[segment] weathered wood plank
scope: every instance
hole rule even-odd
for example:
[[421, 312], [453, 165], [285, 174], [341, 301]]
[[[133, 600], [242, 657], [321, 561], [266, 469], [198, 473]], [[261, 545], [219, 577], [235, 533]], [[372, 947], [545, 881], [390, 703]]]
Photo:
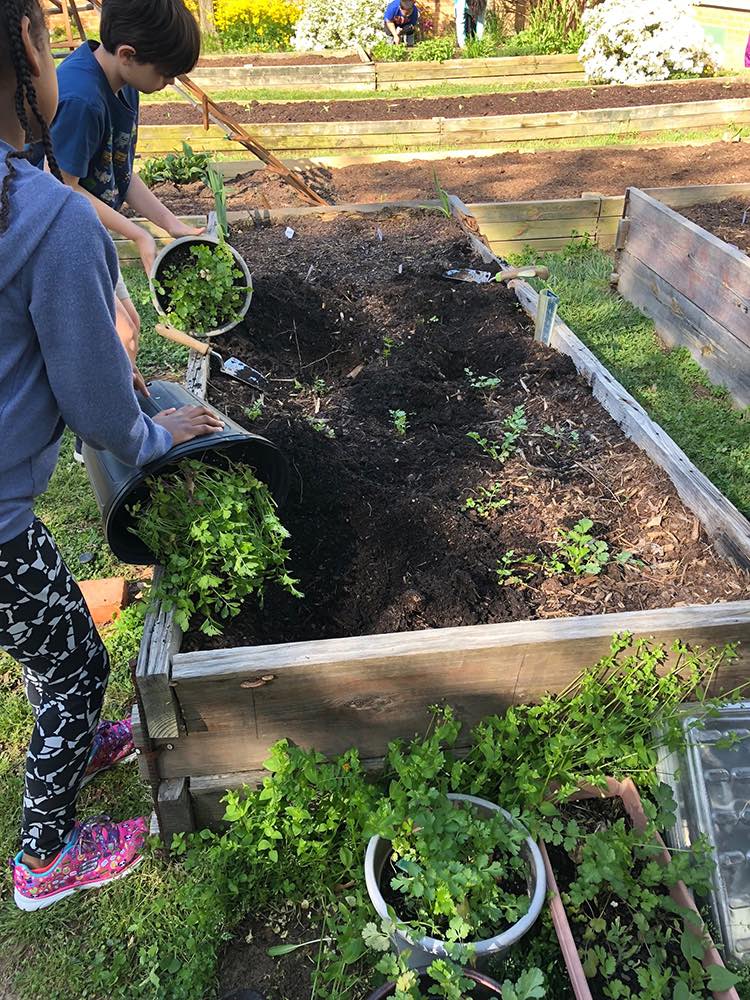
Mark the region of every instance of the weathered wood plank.
[[[669, 643], [677, 637], [704, 644], [750, 639], [750, 602], [569, 619], [443, 629], [388, 635], [181, 654], [174, 657], [173, 682], [189, 733], [159, 754], [162, 775], [206, 774], [259, 768], [274, 740], [284, 737], [333, 755], [355, 744], [364, 757], [381, 757], [389, 740], [410, 736], [429, 720], [429, 706], [443, 700], [455, 706], [460, 717], [470, 724], [491, 713], [504, 711], [509, 705], [538, 698], [546, 691], [561, 691], [583, 667], [605, 655], [614, 632], [629, 631]], [[731, 687], [748, 674], [750, 648], [737, 666], [728, 667], [720, 682]]]
[[523, 220], [561, 220], [576, 219], [587, 216], [598, 217], [602, 198], [576, 198], [553, 200], [472, 203], [469, 207], [473, 218], [482, 226], [489, 223], [512, 222]]
[[649, 195], [635, 188], [629, 188], [624, 212], [631, 222], [626, 252], [658, 272], [661, 277], [750, 348], [750, 258], [737, 248], [731, 246]]
[[419, 84], [428, 85], [438, 85], [442, 83], [449, 83], [455, 86], [475, 87], [479, 85], [514, 86], [545, 83], [562, 84], [583, 80], [583, 74], [579, 72], [553, 74], [483, 75], [440, 77], [436, 79], [424, 78], [406, 78], [398, 77], [386, 79], [379, 77], [378, 84], [375, 90], [408, 90]]
[[485, 222], [478, 220], [482, 232], [489, 242], [508, 240], [525, 240], [532, 241], [538, 238], [554, 237], [569, 238], [576, 232], [580, 235], [587, 233], [593, 236], [597, 233], [598, 213], [590, 213], [585, 215], [582, 213], [579, 217], [563, 220], [556, 219], [546, 220], [524, 220], [501, 222]]
[[174, 834], [181, 832], [189, 832], [195, 830], [195, 825], [189, 789], [189, 781], [185, 778], [173, 778], [160, 782], [158, 796], [158, 815], [160, 823], [160, 835], [168, 846]]
[[659, 274], [625, 251], [620, 257], [618, 264], [618, 290], [621, 295], [654, 321], [659, 338], [669, 347], [684, 346], [707, 373], [712, 382], [726, 387], [740, 406], [750, 405], [750, 349], [662, 278]]
[[[653, 421], [643, 408], [618, 382], [564, 322], [558, 318], [553, 328], [550, 343], [555, 349], [571, 357], [577, 369], [590, 384], [594, 395], [623, 430], [653, 461], [667, 472], [684, 504], [696, 515], [719, 552], [745, 569], [750, 569], [750, 523], [694, 464], [663, 429]], [[526, 282], [515, 282], [514, 286], [520, 302], [531, 317], [536, 314], [538, 295]]]
[[[141, 696], [145, 718], [140, 720], [150, 737], [177, 737], [179, 728], [176, 704], [169, 682], [171, 656], [180, 647], [181, 633], [170, 615], [161, 606], [147, 615], [136, 668], [136, 681]], [[154, 575], [154, 584], [158, 583], [164, 570], [157, 566]]]

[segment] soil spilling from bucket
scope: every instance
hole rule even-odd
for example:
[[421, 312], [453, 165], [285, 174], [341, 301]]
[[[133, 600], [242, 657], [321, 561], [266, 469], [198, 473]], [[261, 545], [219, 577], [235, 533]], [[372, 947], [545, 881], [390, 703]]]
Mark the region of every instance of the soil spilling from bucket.
[[[655, 608], [749, 597], [748, 578], [715, 555], [694, 516], [680, 502], [668, 477], [622, 434], [565, 357], [534, 342], [529, 321], [508, 289], [446, 281], [441, 274], [448, 267], [481, 266], [455, 222], [433, 213], [418, 212], [380, 218], [299, 219], [290, 240], [283, 227], [247, 227], [231, 235], [253, 274], [255, 294], [243, 327], [213, 342], [221, 354], [238, 356], [270, 376], [262, 407], [250, 387], [212, 375], [208, 398], [237, 422], [272, 439], [285, 452], [293, 469], [292, 491], [280, 516], [291, 533], [291, 569], [306, 597], [299, 601], [272, 587], [262, 608], [250, 602], [215, 640], [191, 632], [182, 648], [226, 647]], [[610, 559], [600, 574], [522, 572], [519, 584], [496, 572], [528, 556], [545, 561], [565, 532], [584, 517], [592, 521], [591, 535], [609, 544]], [[469, 434], [501, 445], [515, 410], [527, 424], [506, 463], [495, 461]], [[466, 502], [482, 500], [486, 489], [501, 506], [484, 511]], [[628, 551], [643, 564], [618, 565], [614, 557]]]

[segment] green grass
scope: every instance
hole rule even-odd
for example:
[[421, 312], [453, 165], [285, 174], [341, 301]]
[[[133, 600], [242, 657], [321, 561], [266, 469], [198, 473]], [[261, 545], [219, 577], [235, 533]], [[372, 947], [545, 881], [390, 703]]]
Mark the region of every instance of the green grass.
[[551, 272], [548, 285], [560, 298], [560, 312], [572, 329], [687, 454], [692, 460], [744, 514], [750, 515], [750, 407], [740, 411], [732, 406], [726, 390], [713, 385], [685, 348], [666, 350], [656, 335], [653, 323], [609, 288], [612, 260], [607, 255], [585, 243], [571, 245], [560, 253], [538, 254], [529, 249], [523, 259], [546, 264]]

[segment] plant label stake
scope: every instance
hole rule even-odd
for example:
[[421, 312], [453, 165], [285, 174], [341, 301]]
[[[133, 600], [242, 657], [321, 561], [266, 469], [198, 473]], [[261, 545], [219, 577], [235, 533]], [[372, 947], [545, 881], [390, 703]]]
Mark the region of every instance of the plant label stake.
[[156, 331], [164, 338], [192, 349], [204, 356], [210, 355], [210, 360], [218, 365], [219, 373], [249, 385], [257, 390], [265, 390], [268, 384], [267, 379], [258, 371], [235, 357], [230, 357], [225, 361], [219, 353], [211, 348], [210, 343], [197, 340], [187, 334], [165, 325], [157, 324]]
[[535, 320], [535, 330], [534, 339], [546, 345], [550, 342], [551, 333], [557, 313], [559, 302], [559, 297], [547, 288], [539, 294], [537, 310]]
[[481, 284], [485, 284], [493, 282], [500, 283], [519, 278], [537, 277], [546, 280], [549, 276], [548, 268], [541, 266], [527, 266], [525, 267], [504, 269], [494, 274], [490, 272], [471, 269], [451, 269], [443, 273], [443, 277], [452, 280]]

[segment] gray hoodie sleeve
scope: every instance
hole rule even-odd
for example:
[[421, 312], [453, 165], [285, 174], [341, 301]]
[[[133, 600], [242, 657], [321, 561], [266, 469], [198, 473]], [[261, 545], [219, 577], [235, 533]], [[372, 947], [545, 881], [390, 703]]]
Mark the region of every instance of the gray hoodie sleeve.
[[39, 266], [32, 267], [30, 309], [50, 385], [65, 423], [90, 446], [110, 451], [126, 465], [141, 466], [164, 455], [172, 445], [171, 434], [142, 413], [133, 388], [131, 364], [115, 330], [114, 284], [118, 267], [115, 247], [85, 197], [70, 193], [33, 255]]

